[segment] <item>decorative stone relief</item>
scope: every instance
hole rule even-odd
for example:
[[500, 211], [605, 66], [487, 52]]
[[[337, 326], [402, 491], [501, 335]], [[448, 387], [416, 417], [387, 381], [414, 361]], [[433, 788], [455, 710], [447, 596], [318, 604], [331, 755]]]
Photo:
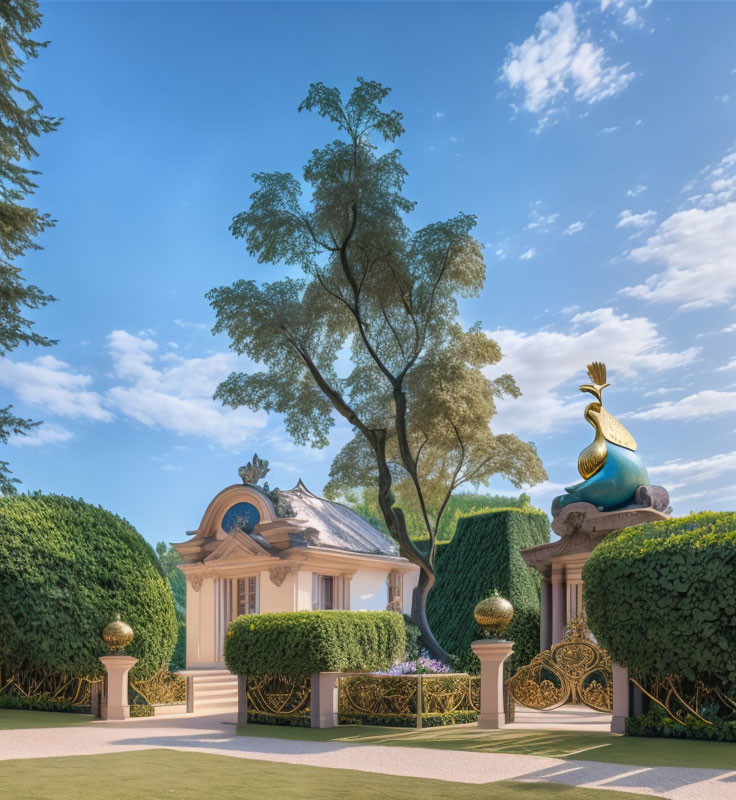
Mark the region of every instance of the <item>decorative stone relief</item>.
[[289, 566], [282, 566], [269, 569], [269, 576], [272, 583], [278, 587], [281, 586], [284, 581], [289, 574], [295, 571], [293, 567]]
[[198, 574], [194, 574], [189, 576], [189, 581], [192, 588], [196, 593], [200, 590], [203, 580], [202, 576]]

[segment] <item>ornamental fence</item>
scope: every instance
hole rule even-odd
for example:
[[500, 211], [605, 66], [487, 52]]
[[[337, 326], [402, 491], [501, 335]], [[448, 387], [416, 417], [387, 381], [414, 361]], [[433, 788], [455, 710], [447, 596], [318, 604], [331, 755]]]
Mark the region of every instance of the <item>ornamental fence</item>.
[[[480, 677], [459, 673], [444, 674], [394, 675], [363, 674], [342, 676], [337, 679], [338, 703], [338, 719], [340, 724], [364, 724], [398, 727], [428, 727], [473, 722], [477, 720], [480, 704]], [[309, 726], [311, 710], [311, 682], [309, 678], [300, 681], [277, 676], [259, 677], [248, 676], [246, 684], [248, 721], [256, 723]]]

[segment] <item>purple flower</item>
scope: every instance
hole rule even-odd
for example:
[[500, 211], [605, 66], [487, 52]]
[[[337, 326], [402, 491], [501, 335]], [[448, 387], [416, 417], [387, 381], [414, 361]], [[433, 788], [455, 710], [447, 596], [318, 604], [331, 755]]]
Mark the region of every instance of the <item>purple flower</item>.
[[419, 658], [413, 661], [403, 662], [398, 661], [391, 667], [384, 672], [378, 674], [395, 675], [428, 674], [450, 673], [450, 667], [438, 660], [431, 658], [428, 650], [422, 650]]

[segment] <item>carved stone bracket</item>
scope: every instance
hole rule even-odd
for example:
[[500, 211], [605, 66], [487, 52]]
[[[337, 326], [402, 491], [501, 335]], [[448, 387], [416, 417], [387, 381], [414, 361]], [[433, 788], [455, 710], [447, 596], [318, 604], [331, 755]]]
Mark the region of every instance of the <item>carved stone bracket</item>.
[[269, 576], [272, 583], [278, 587], [281, 586], [289, 574], [295, 573], [299, 569], [292, 566], [280, 566], [269, 569]]
[[192, 588], [195, 592], [199, 592], [203, 581], [203, 577], [199, 574], [189, 575], [189, 581]]

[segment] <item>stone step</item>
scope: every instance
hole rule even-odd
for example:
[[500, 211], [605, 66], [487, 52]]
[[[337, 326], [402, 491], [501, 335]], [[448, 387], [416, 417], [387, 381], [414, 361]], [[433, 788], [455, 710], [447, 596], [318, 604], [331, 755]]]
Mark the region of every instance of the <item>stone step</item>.
[[194, 692], [195, 701], [200, 698], [205, 699], [203, 698], [237, 697], [237, 686], [221, 688], [220, 687], [198, 686], [195, 685]]

